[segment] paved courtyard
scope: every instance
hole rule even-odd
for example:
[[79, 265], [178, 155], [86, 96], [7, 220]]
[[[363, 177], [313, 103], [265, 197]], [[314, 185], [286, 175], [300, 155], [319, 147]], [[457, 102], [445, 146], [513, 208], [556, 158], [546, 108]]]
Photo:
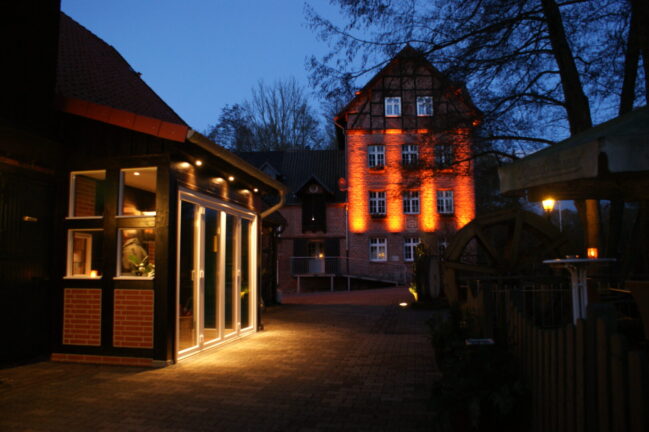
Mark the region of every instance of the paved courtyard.
[[425, 323], [432, 312], [400, 308], [398, 302], [412, 299], [404, 287], [348, 293], [327, 293], [285, 297], [284, 305], [271, 308], [264, 314], [265, 331], [219, 349], [202, 353], [167, 368], [151, 369], [44, 362], [0, 370], [0, 430], [5, 431], [303, 431], [402, 431], [435, 430], [435, 421], [427, 406], [437, 373]]

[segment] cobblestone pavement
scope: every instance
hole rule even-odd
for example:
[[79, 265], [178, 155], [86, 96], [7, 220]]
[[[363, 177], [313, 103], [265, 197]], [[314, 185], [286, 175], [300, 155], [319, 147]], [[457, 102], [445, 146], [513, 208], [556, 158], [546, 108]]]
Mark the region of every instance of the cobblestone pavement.
[[199, 354], [170, 367], [156, 369], [43, 362], [0, 370], [0, 431], [283, 431], [404, 431], [435, 430], [435, 420], [427, 407], [436, 374], [433, 355], [424, 323], [432, 312], [400, 308], [397, 303], [410, 297], [405, 288], [345, 293], [311, 294], [284, 298], [284, 305], [271, 308], [264, 315], [265, 330], [233, 344]]

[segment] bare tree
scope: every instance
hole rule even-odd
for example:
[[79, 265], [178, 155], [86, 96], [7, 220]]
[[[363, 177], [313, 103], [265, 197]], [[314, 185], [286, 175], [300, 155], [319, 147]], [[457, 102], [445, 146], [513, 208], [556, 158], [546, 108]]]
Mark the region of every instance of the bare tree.
[[279, 80], [270, 85], [260, 80], [253, 89], [251, 98], [241, 103], [224, 107], [217, 124], [208, 129], [207, 135], [225, 147], [240, 151], [255, 151], [297, 149], [320, 148], [323, 141], [320, 125], [304, 88], [298, 85], [295, 79]]

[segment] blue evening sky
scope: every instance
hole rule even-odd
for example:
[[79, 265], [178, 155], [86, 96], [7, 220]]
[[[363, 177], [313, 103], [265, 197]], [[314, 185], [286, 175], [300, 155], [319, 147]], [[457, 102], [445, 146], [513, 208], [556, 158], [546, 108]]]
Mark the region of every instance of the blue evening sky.
[[[237, 103], [249, 98], [251, 88], [261, 79], [268, 83], [293, 76], [306, 87], [308, 82], [305, 60], [309, 55], [323, 55], [327, 48], [306, 25], [304, 14], [304, 0], [115, 0], [108, 1], [90, 0], [62, 0], [61, 9], [79, 23], [117, 49], [136, 71], [141, 72], [145, 82], [157, 93], [194, 129], [202, 132], [216, 122], [223, 105]], [[310, 4], [327, 17], [336, 17], [337, 11], [324, 0], [309, 0]]]

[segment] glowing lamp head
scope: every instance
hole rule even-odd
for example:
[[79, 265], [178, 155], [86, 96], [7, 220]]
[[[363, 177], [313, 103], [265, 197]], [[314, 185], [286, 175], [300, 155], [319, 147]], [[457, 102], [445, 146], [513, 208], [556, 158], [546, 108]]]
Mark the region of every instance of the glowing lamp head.
[[202, 160], [199, 159], [195, 161], [195, 165], [199, 167], [203, 165], [203, 164]]
[[233, 182], [235, 180], [234, 176], [229, 176], [228, 179], [228, 181]]
[[546, 198], [546, 199], [542, 201], [542, 205], [545, 212], [548, 213], [552, 212], [553, 209], [555, 204], [555, 200], [551, 198]]
[[588, 258], [593, 259], [597, 259], [598, 257], [598, 248], [591, 247], [593, 248], [587, 248], [587, 254]]

